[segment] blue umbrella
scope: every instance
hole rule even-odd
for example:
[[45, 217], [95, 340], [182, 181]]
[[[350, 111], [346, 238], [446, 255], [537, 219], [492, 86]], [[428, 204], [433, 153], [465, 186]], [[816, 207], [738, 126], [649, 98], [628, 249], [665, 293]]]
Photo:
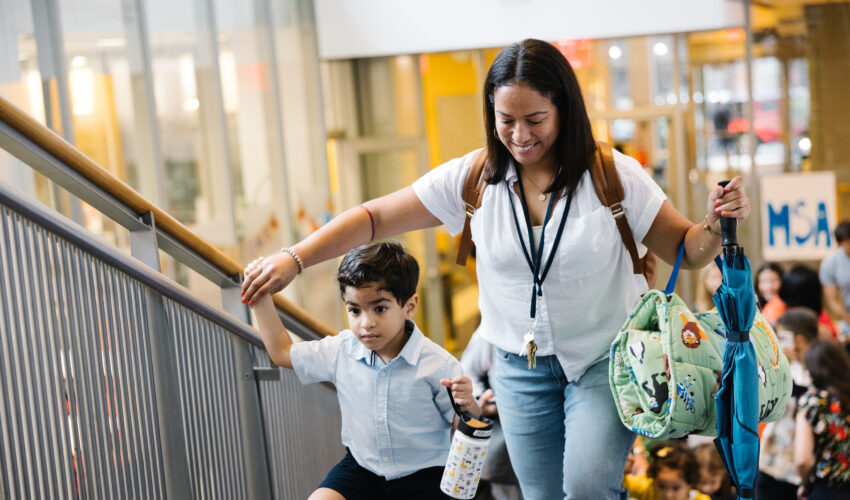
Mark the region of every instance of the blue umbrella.
[[723, 230], [723, 254], [715, 259], [723, 275], [721, 286], [717, 290], [713, 299], [727, 332], [727, 341], [724, 352], [721, 385], [715, 397], [717, 417], [717, 437], [714, 441], [735, 485], [739, 499], [752, 499], [754, 484], [758, 468], [759, 438], [757, 429], [758, 423], [758, 376], [755, 349], [749, 338], [749, 332], [757, 309], [750, 263], [737, 243], [735, 219], [721, 218], [721, 226]]

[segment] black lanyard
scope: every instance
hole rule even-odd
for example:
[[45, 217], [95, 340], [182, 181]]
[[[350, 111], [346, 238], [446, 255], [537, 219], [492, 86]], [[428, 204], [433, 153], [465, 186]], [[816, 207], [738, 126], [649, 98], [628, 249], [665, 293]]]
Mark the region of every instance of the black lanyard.
[[[514, 205], [509, 192], [508, 199], [522, 250], [533, 276], [530, 317], [535, 319], [537, 297], [542, 295], [542, 286], [547, 276], [557, 250], [571, 206], [572, 194], [570, 193], [567, 197], [565, 209], [550, 253], [542, 273], [540, 274], [541, 265], [542, 261], [546, 227], [551, 217], [556, 197], [555, 193], [550, 193], [550, 199], [544, 221], [539, 244], [535, 249], [534, 237], [528, 208], [521, 179], [518, 173], [519, 190], [528, 236], [530, 249], [526, 249]], [[511, 186], [507, 182], [509, 191]]]

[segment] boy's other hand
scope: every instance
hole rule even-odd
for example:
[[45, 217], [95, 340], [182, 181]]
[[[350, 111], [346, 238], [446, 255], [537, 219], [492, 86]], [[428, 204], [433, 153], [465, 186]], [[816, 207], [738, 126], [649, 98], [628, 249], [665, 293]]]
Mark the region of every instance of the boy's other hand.
[[450, 380], [448, 379], [441, 379], [441, 384], [446, 387], [450, 387], [454, 400], [460, 407], [462, 411], [469, 411], [475, 414], [481, 414], [481, 410], [472, 393], [473, 388], [471, 379], [463, 375], [459, 375]]

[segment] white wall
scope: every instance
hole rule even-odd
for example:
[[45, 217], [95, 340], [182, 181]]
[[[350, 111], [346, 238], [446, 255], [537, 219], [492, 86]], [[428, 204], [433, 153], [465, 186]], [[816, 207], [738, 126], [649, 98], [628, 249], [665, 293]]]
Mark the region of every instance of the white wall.
[[324, 60], [505, 46], [525, 38], [538, 38], [551, 41], [563, 38], [605, 38], [708, 30], [744, 26], [743, 2], [731, 0], [599, 0], [595, 2], [584, 0], [315, 0], [320, 56]]

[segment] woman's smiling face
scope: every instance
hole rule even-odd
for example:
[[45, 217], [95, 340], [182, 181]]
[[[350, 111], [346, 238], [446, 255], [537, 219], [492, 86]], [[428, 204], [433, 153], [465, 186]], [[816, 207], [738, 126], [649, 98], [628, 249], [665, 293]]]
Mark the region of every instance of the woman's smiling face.
[[557, 142], [559, 131], [559, 118], [557, 109], [550, 99], [527, 85], [520, 83], [498, 87], [493, 93], [496, 128], [499, 139], [519, 164], [525, 166], [551, 166], [545, 162], [550, 162], [555, 166], [553, 146]]

